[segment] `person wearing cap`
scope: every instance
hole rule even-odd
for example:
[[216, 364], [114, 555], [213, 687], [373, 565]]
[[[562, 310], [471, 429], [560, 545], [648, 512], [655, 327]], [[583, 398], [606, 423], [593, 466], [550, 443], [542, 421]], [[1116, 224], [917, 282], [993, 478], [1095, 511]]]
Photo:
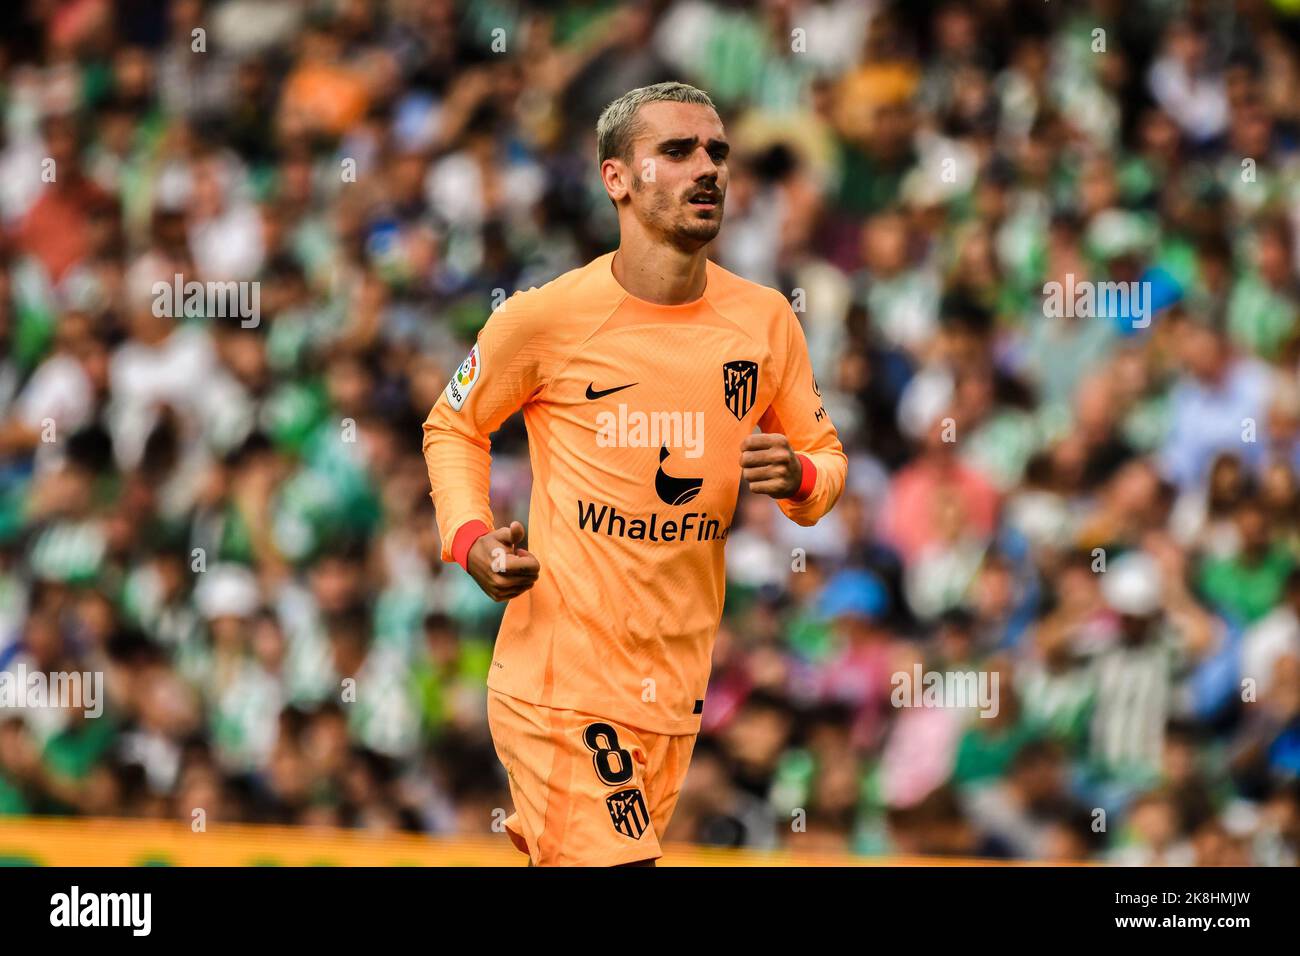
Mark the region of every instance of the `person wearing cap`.
[[854, 568], [845, 568], [829, 579], [818, 601], [820, 615], [832, 623], [834, 649], [822, 668], [815, 683], [818, 698], [849, 705], [854, 711], [852, 738], [855, 746], [868, 747], [877, 741], [884, 728], [882, 713], [888, 707], [889, 677], [895, 668], [893, 637], [881, 624], [888, 609], [888, 593], [874, 573]]
[[1096, 654], [1092, 662], [1095, 702], [1090, 731], [1090, 753], [1096, 769], [1104, 776], [1137, 784], [1154, 780], [1159, 770], [1166, 725], [1180, 708], [1178, 689], [1182, 680], [1213, 643], [1212, 624], [1188, 592], [1170, 557], [1162, 550], [1163, 562], [1141, 549], [1118, 556], [1102, 574], [1102, 598], [1114, 616], [1114, 639]]

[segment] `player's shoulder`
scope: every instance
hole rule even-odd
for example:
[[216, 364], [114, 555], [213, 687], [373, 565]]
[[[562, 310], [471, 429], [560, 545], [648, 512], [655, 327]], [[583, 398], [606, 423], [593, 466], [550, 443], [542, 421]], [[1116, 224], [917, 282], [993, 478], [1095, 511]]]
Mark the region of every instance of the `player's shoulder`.
[[568, 271], [541, 285], [515, 292], [502, 306], [518, 317], [533, 316], [543, 317], [551, 324], [593, 308], [600, 309], [617, 297], [617, 290], [610, 287], [613, 283], [609, 260], [613, 257], [611, 253], [596, 258], [586, 265]]
[[723, 315], [743, 321], [746, 326], [752, 328], [756, 322], [772, 330], [783, 328], [792, 314], [790, 303], [782, 292], [736, 275], [713, 261], [708, 261], [707, 268], [706, 299]]

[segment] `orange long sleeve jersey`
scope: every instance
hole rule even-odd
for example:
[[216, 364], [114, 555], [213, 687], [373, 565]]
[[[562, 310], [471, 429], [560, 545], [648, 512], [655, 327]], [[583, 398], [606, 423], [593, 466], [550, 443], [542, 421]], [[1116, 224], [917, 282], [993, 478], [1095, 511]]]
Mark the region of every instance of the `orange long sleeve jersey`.
[[423, 446], [445, 559], [462, 563], [474, 539], [495, 525], [489, 503], [490, 435], [516, 410], [523, 408], [533, 476], [527, 546], [542, 566], [534, 588], [509, 602], [497, 640], [487, 686], [528, 702], [608, 717], [651, 732], [675, 734], [697, 732], [725, 590], [724, 549], [741, 482], [741, 443], [755, 429], [785, 433], [804, 467], [797, 495], [777, 503], [799, 525], [812, 525], [834, 505], [843, 487], [848, 464], [813, 377], [802, 329], [784, 297], [708, 263], [704, 296], [690, 303], [665, 307], [634, 298], [612, 277], [612, 252], [539, 288], [515, 294], [493, 314], [423, 425]]

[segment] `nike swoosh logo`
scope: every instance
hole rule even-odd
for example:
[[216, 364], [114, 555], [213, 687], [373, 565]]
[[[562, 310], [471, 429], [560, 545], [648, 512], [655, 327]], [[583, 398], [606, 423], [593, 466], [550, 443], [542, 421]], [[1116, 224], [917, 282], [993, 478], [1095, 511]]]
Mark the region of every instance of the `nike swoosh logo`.
[[623, 390], [632, 387], [639, 383], [633, 383], [608, 389], [596, 391], [593, 382], [586, 387], [586, 398], [591, 401]]

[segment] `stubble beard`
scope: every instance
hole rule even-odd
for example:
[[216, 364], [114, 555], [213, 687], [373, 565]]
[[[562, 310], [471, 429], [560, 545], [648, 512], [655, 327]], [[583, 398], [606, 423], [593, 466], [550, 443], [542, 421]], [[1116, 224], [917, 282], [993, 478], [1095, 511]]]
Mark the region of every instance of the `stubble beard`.
[[[658, 193], [648, 209], [648, 224], [671, 245], [686, 252], [694, 252], [711, 242], [719, 234], [724, 206], [720, 203], [710, 219], [696, 219], [689, 204], [685, 204], [687, 211], [683, 211], [681, 202], [666, 193]], [[633, 189], [640, 192], [645, 186], [635, 179]]]

